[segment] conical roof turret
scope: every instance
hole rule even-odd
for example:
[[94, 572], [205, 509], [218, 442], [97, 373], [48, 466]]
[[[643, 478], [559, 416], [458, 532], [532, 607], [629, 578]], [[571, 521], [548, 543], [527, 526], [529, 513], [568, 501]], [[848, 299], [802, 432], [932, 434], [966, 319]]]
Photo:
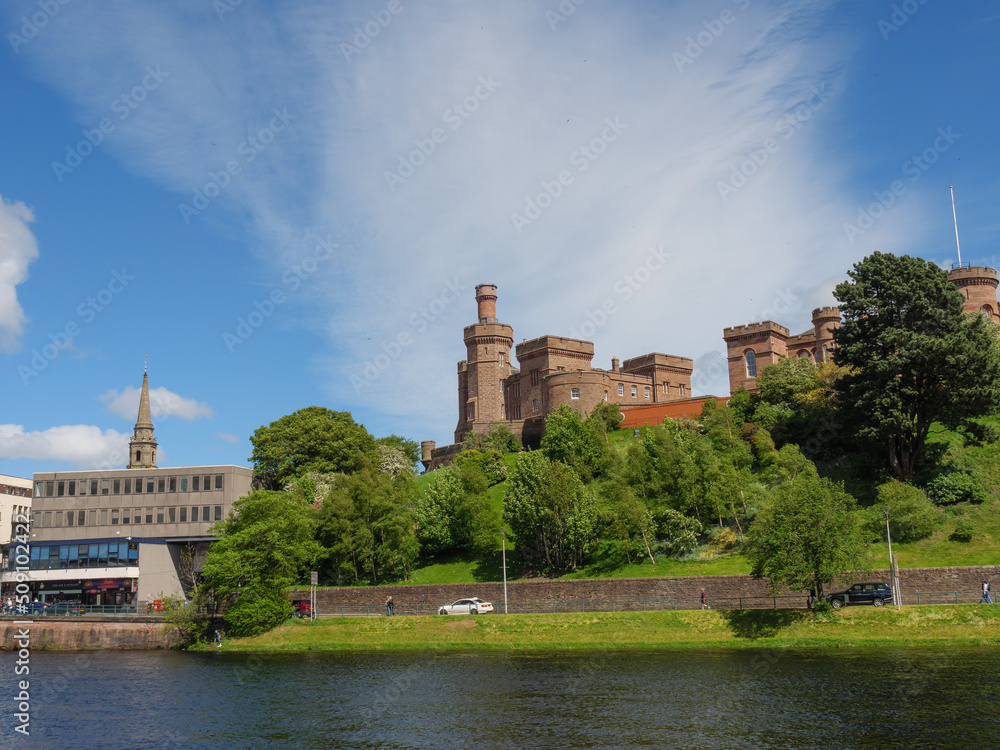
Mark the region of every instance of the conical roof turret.
[[149, 401], [148, 374], [144, 371], [137, 421], [135, 427], [153, 429], [153, 425], [151, 421], [151, 413]]

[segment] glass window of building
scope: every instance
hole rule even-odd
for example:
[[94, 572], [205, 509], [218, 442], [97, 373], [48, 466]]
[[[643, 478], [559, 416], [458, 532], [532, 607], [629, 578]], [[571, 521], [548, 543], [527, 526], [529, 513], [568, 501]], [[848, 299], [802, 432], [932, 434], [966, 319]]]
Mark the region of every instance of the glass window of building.
[[571, 391], [571, 399], [579, 399], [580, 397], [580, 389], [578, 388], [572, 388]]
[[41, 497], [43, 494], [44, 483], [40, 481], [36, 482], [35, 489], [35, 496]]
[[651, 394], [650, 391], [650, 387], [644, 387], [644, 398], [648, 400], [649, 399]]
[[32, 524], [35, 526], [41, 526], [42, 516], [41, 511], [32, 511]]
[[156, 524], [160, 524], [164, 523], [164, 507], [156, 507]]
[[110, 490], [110, 479], [101, 479], [101, 495], [108, 495]]
[[197, 506], [193, 506], [191, 509], [191, 522], [198, 522], [198, 510], [199, 510]]
[[63, 523], [63, 511], [55, 511], [54, 516], [54, 526], [58, 527], [62, 527]]
[[196, 475], [191, 478], [191, 487], [192, 491], [199, 491], [200, 487], [200, 481], [201, 477]]
[[92, 509], [89, 511], [88, 522], [90, 526], [97, 526], [97, 510]]
[[42, 518], [42, 526], [47, 527], [51, 526], [51, 518], [52, 514], [51, 511], [44, 511]]
[[217, 490], [223, 490], [223, 475], [218, 473], [215, 477], [215, 483], [214, 488]]
[[54, 492], [54, 481], [45, 481], [45, 497], [52, 497]]
[[177, 492], [177, 478], [173, 476], [169, 478], [168, 486], [169, 488], [169, 492]]
[[210, 522], [210, 506], [203, 506], [202, 511], [202, 522]]
[[121, 479], [114, 479], [112, 482], [112, 492], [115, 496], [121, 494]]
[[76, 496], [76, 480], [68, 480], [68, 496]]
[[145, 510], [145, 524], [153, 524], [153, 508], [148, 506]]
[[167, 523], [176, 523], [176, 506], [171, 506], [167, 508]]
[[631, 389], [631, 394], [632, 398], [637, 397], [637, 386], [632, 384]]
[[96, 495], [98, 492], [98, 480], [93, 478], [90, 482], [90, 489], [89, 491], [90, 495]]
[[56, 488], [56, 497], [60, 497], [64, 496], [65, 485], [65, 481], [58, 481]]
[[130, 508], [123, 508], [121, 511], [121, 523], [124, 525], [128, 525], [131, 523], [130, 518], [131, 518], [130, 513]]
[[124, 494], [132, 494], [132, 490], [131, 487], [132, 481], [129, 477], [124, 480]]
[[142, 492], [142, 480], [137, 478], [135, 481], [135, 493], [137, 494], [141, 494]]
[[154, 493], [154, 478], [146, 478], [146, 493]]
[[157, 480], [157, 492], [161, 493], [165, 492], [166, 481], [166, 477], [159, 477]]
[[203, 491], [209, 491], [211, 488], [211, 476], [205, 475], [203, 478], [203, 484], [202, 482]]
[[756, 377], [757, 373], [756, 366], [756, 356], [754, 350], [747, 350], [744, 355], [745, 357], [746, 373], [747, 377]]
[[217, 504], [214, 508], [214, 521], [218, 522], [222, 520], [222, 506]]
[[76, 518], [76, 512], [72, 510], [66, 511], [66, 526], [74, 526], [75, 516]]
[[112, 509], [110, 514], [111, 518], [111, 525], [119, 525], [120, 512], [119, 509]]
[[180, 477], [180, 492], [188, 492], [188, 477]]
[[99, 521], [100, 525], [108, 525], [108, 509], [99, 509]]
[[618, 385], [618, 395], [623, 397], [624, 393], [624, 384], [620, 383]]
[[188, 509], [187, 506], [179, 506], [179, 522], [183, 523], [187, 523], [187, 513]]

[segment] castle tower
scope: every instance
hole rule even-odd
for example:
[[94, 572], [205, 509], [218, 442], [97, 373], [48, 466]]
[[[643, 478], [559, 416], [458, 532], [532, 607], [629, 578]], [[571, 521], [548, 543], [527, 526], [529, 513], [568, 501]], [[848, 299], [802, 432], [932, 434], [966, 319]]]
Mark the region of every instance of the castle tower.
[[144, 373], [137, 419], [134, 429], [134, 435], [130, 442], [130, 459], [127, 469], [140, 468], [156, 468], [156, 454], [157, 442], [154, 436], [154, 429], [151, 419], [151, 413], [149, 401], [148, 376], [144, 367]]
[[964, 297], [964, 311], [982, 313], [995, 322], [999, 322], [997, 297], [998, 277], [996, 269], [983, 266], [974, 266], [968, 265], [955, 268], [948, 272], [949, 279], [952, 283]]
[[476, 286], [476, 298], [478, 309], [478, 323], [464, 328], [464, 340], [467, 350], [467, 360], [458, 363], [460, 411], [455, 434], [456, 443], [462, 442], [468, 432], [475, 431], [478, 424], [485, 430], [493, 423], [506, 420], [504, 405], [503, 382], [511, 373], [510, 355], [513, 342], [513, 332], [510, 326], [499, 323], [496, 317], [497, 286], [491, 284], [481, 284]]
[[819, 363], [832, 361], [832, 352], [834, 347], [833, 338], [833, 330], [841, 326], [841, 315], [839, 307], [822, 307], [812, 310], [812, 319], [815, 335], [815, 361]]
[[730, 392], [734, 393], [741, 387], [753, 392], [757, 392], [756, 379], [763, 367], [776, 362], [782, 357], [787, 356], [787, 343], [790, 335], [788, 329], [771, 321], [764, 321], [724, 329], [724, 339], [727, 345], [730, 387]]

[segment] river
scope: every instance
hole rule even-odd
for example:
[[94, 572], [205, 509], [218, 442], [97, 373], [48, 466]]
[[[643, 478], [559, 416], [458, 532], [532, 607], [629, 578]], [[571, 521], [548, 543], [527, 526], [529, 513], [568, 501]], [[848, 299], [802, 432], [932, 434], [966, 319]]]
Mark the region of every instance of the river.
[[275, 748], [759, 748], [1000, 748], [1000, 654], [990, 647], [957, 649], [745, 650], [613, 651], [591, 653], [359, 654], [246, 655], [223, 653], [139, 652], [32, 653], [30, 657], [30, 739], [15, 733], [11, 707], [16, 704], [15, 654], [0, 654], [0, 694], [4, 704], [1, 747], [126, 749]]

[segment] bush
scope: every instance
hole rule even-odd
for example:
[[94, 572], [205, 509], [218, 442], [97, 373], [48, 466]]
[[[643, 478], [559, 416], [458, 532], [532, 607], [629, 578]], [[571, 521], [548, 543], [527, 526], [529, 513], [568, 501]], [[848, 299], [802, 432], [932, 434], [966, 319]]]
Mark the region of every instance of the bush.
[[971, 541], [975, 531], [975, 524], [969, 519], [961, 516], [956, 522], [954, 531], [951, 535], [951, 539], [955, 541], [967, 542]]
[[927, 487], [927, 492], [934, 502], [940, 505], [948, 505], [961, 502], [982, 503], [986, 498], [986, 491], [981, 480], [976, 476], [967, 472], [951, 472], [939, 476], [930, 482]]
[[893, 540], [901, 543], [917, 541], [930, 535], [942, 523], [941, 511], [934, 506], [922, 490], [896, 480], [892, 480], [876, 488], [877, 496], [876, 504], [869, 510], [869, 529], [884, 541], [886, 532], [884, 510], [886, 506], [889, 510], [889, 524]]
[[252, 637], [265, 632], [279, 625], [292, 616], [294, 609], [290, 601], [280, 592], [259, 592], [251, 590], [245, 590], [237, 597], [235, 602], [229, 606], [224, 615], [228, 634], [237, 637]]
[[701, 522], [697, 519], [686, 516], [679, 512], [671, 509], [665, 509], [656, 515], [655, 520], [657, 527], [657, 542], [655, 546], [656, 554], [671, 557], [678, 557], [691, 552], [698, 547], [698, 536], [703, 530]]

